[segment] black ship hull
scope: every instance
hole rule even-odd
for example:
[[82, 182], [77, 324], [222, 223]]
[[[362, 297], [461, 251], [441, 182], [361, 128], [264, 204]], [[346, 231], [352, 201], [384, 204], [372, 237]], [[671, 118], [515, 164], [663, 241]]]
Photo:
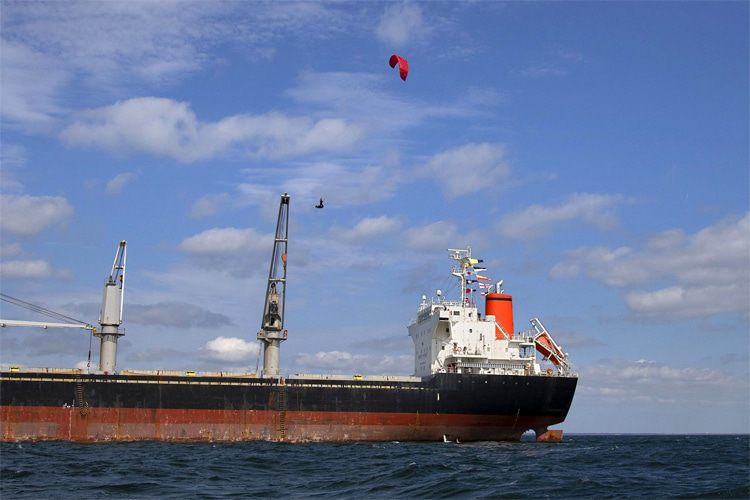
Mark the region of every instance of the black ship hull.
[[492, 375], [442, 373], [420, 380], [392, 380], [384, 376], [377, 380], [339, 379], [327, 377], [278, 379], [218, 376], [104, 375], [65, 373], [3, 372], [0, 378], [0, 437], [3, 441], [62, 440], [85, 442], [148, 440], [171, 441], [234, 441], [257, 440], [284, 441], [425, 441], [436, 440], [483, 441], [518, 440], [525, 431], [533, 429], [541, 440], [549, 426], [564, 422], [577, 385], [577, 377]]

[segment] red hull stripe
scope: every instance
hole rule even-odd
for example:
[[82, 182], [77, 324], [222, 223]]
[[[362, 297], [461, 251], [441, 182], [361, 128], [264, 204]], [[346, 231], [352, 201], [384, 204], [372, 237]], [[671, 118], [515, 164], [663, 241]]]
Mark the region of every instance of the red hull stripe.
[[475, 415], [330, 412], [297, 412], [226, 410], [185, 410], [177, 409], [89, 408], [84, 416], [78, 408], [42, 407], [0, 407], [0, 439], [8, 441], [64, 440], [85, 442], [150, 440], [165, 441], [239, 441], [260, 440], [283, 441], [346, 441], [427, 440], [458, 439], [462, 441], [493, 440], [518, 440], [525, 430], [546, 430], [547, 426], [560, 422], [559, 418]]

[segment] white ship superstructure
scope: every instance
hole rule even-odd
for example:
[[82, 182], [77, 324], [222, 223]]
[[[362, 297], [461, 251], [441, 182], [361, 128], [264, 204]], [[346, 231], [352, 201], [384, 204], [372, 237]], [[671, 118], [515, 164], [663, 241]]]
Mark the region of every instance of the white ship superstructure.
[[[512, 297], [501, 292], [502, 280], [494, 285], [477, 283], [488, 279], [476, 273], [478, 260], [471, 257], [471, 247], [464, 250], [449, 249], [449, 256], [457, 262], [450, 273], [459, 280], [460, 300], [452, 301], [444, 299], [439, 289], [436, 297], [429, 300], [423, 296], [416, 319], [408, 325], [408, 331], [414, 342], [415, 352], [415, 376], [423, 377], [438, 373], [467, 373], [501, 375], [567, 375], [569, 370], [568, 356], [551, 337], [537, 318], [531, 320], [533, 329], [523, 332], [513, 333]], [[477, 290], [473, 286], [481, 286], [494, 291], [481, 294], [485, 297], [485, 313], [484, 318], [472, 298]], [[537, 360], [537, 350], [557, 368], [543, 370]]]

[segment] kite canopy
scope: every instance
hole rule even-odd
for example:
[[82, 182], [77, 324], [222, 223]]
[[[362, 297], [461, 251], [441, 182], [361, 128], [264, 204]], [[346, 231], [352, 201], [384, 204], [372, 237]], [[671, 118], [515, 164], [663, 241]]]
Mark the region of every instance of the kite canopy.
[[408, 64], [407, 60], [395, 54], [391, 56], [389, 63], [392, 69], [398, 64], [399, 66], [400, 75], [401, 79], [405, 81], [407, 77], [408, 73]]

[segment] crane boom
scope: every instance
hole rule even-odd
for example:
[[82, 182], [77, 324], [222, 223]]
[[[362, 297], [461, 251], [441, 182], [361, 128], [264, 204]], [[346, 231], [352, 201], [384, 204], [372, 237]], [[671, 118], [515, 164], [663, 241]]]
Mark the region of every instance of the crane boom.
[[13, 326], [35, 327], [48, 328], [72, 328], [87, 329], [95, 332], [97, 328], [89, 324], [58, 323], [15, 320], [6, 320], [0, 319], [0, 327]]
[[31, 321], [21, 320], [0, 319], [0, 327], [27, 327], [50, 328], [72, 328], [87, 329], [96, 332], [96, 327], [84, 322], [62, 314], [2, 293], [0, 293], [0, 300], [4, 301], [17, 306], [58, 320], [62, 320], [66, 323], [56, 322]]
[[261, 328], [257, 336], [263, 343], [263, 352], [264, 356], [263, 375], [274, 377], [279, 375], [279, 359], [280, 343], [286, 339], [286, 332], [283, 328], [284, 322], [287, 259], [289, 203], [290, 198], [286, 192], [281, 198], [266, 293], [264, 311], [261, 323]]
[[116, 283], [120, 281], [120, 298], [118, 324], [122, 324], [122, 313], [124, 302], [125, 273], [126, 255], [126, 248], [127, 242], [123, 239], [119, 245], [108, 281]]

